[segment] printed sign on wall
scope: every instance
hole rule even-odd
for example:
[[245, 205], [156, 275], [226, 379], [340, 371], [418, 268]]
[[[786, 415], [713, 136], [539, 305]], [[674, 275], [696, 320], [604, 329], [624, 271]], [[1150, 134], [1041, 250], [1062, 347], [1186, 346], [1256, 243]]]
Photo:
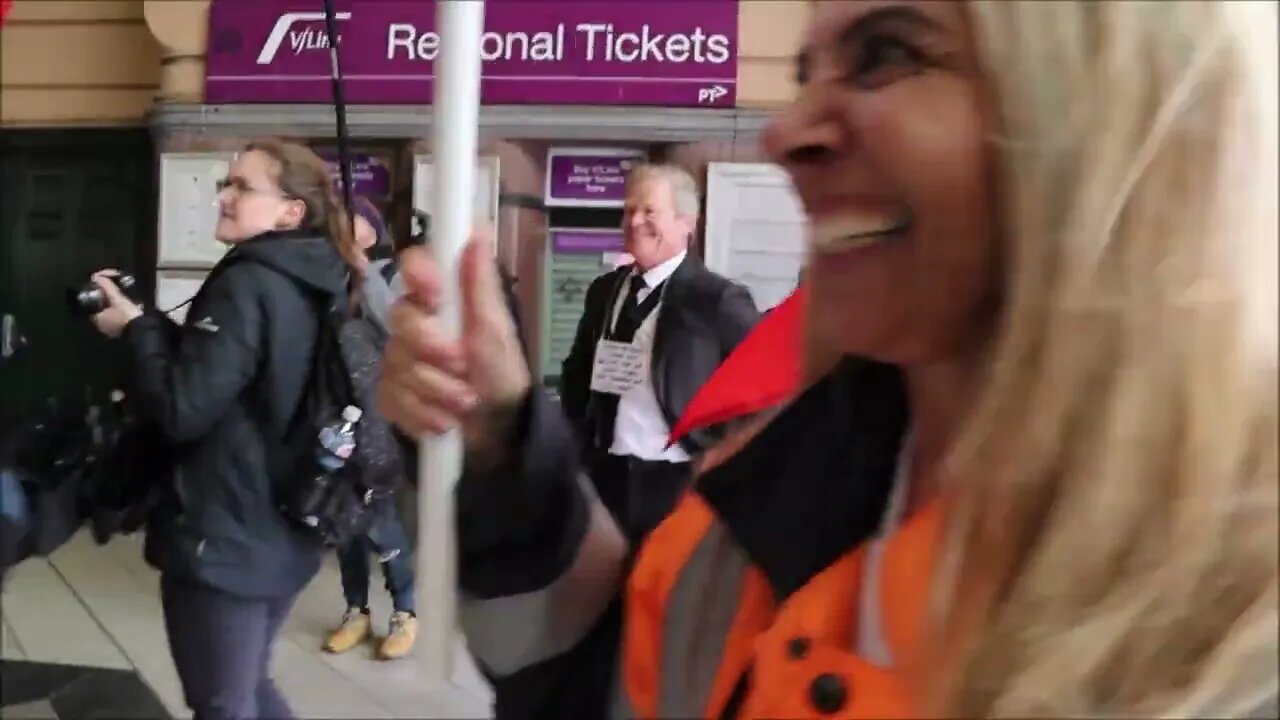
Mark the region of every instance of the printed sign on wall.
[[623, 207], [625, 200], [625, 180], [633, 165], [646, 156], [642, 150], [607, 148], [553, 148], [548, 151], [545, 203], [549, 206], [598, 207]]
[[[391, 172], [388, 159], [380, 156], [363, 153], [350, 153], [350, 172], [352, 179], [353, 196], [364, 196], [377, 200], [384, 200], [391, 195]], [[325, 150], [317, 153], [328, 162], [335, 179], [336, 185], [341, 193], [341, 177], [337, 150]]]
[[713, 162], [708, 166], [705, 259], [707, 267], [746, 286], [761, 310], [772, 308], [789, 296], [796, 287], [805, 258], [808, 221], [787, 173], [779, 166], [767, 163]]
[[543, 366], [544, 379], [558, 377], [561, 365], [571, 346], [583, 311], [586, 291], [597, 277], [615, 268], [624, 246], [621, 231], [597, 229], [553, 229], [549, 231], [550, 250], [544, 298]]

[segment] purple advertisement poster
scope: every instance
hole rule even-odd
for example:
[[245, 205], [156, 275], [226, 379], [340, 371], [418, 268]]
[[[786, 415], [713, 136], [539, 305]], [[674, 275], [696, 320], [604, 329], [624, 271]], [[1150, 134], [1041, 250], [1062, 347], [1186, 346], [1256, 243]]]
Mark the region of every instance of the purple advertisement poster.
[[[487, 0], [482, 44], [482, 103], [492, 105], [637, 105], [724, 108], [736, 105], [738, 0], [683, 0], [677, 3], [606, 0]], [[331, 103], [332, 99], [324, 15], [319, 0], [214, 0], [210, 13], [205, 93], [207, 103]], [[440, 47], [433, 0], [335, 0], [337, 32], [348, 102], [366, 104], [429, 104], [432, 100], [434, 62]]]
[[[386, 158], [353, 152], [350, 156], [350, 170], [352, 178], [353, 195], [363, 195], [375, 199], [385, 199], [391, 194], [391, 175]], [[338, 164], [338, 155], [336, 150], [322, 150], [317, 153], [329, 163], [338, 188], [341, 189], [341, 176]]]
[[545, 201], [548, 206], [607, 207], [621, 207], [625, 201], [625, 179], [634, 162], [644, 157], [644, 152], [607, 149], [599, 150], [571, 148], [561, 149], [552, 148], [548, 154], [547, 184]]
[[622, 252], [624, 243], [622, 234], [620, 230], [590, 229], [551, 229], [550, 232], [552, 240], [552, 251], [558, 253], [578, 253], [589, 254], [618, 253]]

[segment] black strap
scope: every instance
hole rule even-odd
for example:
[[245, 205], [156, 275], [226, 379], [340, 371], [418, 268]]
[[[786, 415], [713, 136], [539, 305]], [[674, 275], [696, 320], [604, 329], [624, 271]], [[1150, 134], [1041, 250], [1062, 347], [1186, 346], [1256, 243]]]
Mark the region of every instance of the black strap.
[[[351, 317], [344, 303], [340, 301], [341, 295], [334, 295], [321, 291], [304, 283], [280, 267], [259, 257], [238, 255], [227, 260], [226, 265], [238, 262], [251, 262], [268, 269], [285, 279], [296, 288], [312, 306], [317, 315], [317, 335], [312, 356], [310, 383], [317, 379], [316, 373], [332, 374], [336, 377], [319, 377], [328, 392], [336, 392], [341, 406], [353, 405], [360, 406], [346, 358], [342, 351], [341, 334], [344, 323]], [[300, 402], [287, 426], [291, 428], [301, 419], [298, 414], [304, 409], [305, 403]], [[326, 347], [337, 366], [326, 367], [321, 364], [326, 354], [320, 351]]]
[[[336, 16], [333, 0], [323, 0], [326, 32], [328, 42], [331, 67], [331, 78], [336, 124], [337, 148], [344, 203], [352, 237], [355, 233], [355, 215], [353, 211], [351, 167], [348, 140], [349, 136], [343, 78], [340, 59], [340, 44], [337, 33]], [[345, 357], [341, 350], [341, 327], [347, 316], [346, 308], [333, 306], [332, 296], [322, 296], [318, 304], [320, 322], [317, 351], [323, 342], [331, 343], [331, 350], [339, 362], [340, 387], [343, 392], [344, 405], [355, 404], [356, 396]], [[310, 288], [303, 288], [304, 293]]]
[[340, 60], [339, 44], [336, 29], [336, 21], [333, 0], [323, 0], [326, 31], [328, 41], [331, 66], [331, 78], [336, 121], [337, 139], [337, 147], [339, 159], [339, 169], [342, 185], [344, 202], [351, 225], [351, 234], [355, 234], [355, 216], [353, 212], [351, 173], [348, 144], [348, 133], [345, 100]]
[[731, 693], [724, 707], [718, 716], [718, 720], [736, 720], [741, 712], [742, 708], [751, 685], [753, 665], [749, 665], [739, 677], [732, 689]]

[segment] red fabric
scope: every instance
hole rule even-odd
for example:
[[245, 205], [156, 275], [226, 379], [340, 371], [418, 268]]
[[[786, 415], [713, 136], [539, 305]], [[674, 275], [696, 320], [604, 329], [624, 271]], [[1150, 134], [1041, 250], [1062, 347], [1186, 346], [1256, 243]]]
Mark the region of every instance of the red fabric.
[[672, 444], [691, 431], [747, 415], [773, 406], [789, 398], [797, 390], [801, 376], [801, 364], [804, 291], [803, 286], [763, 317], [752, 331], [726, 359], [694, 397], [673, 430], [670, 439]]
[[13, 0], [0, 0], [0, 25], [2, 25], [12, 6]]

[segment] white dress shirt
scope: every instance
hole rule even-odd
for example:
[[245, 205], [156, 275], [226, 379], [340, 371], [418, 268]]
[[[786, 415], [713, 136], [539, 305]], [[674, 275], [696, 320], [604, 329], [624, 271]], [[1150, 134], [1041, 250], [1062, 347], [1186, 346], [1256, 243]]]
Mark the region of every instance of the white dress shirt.
[[[618, 402], [614, 437], [610, 450], [612, 455], [629, 456], [648, 461], [686, 462], [691, 458], [678, 444], [666, 448], [671, 429], [664, 416], [653, 385], [651, 369], [653, 344], [657, 320], [663, 301], [660, 295], [657, 305], [637, 329], [632, 343], [642, 349], [648, 359], [642, 381], [621, 396]], [[637, 293], [637, 303], [644, 302], [653, 289], [671, 277], [687, 256], [687, 252], [683, 252], [644, 273], [645, 286]], [[621, 290], [615, 299], [610, 327], [615, 327], [623, 304], [630, 288], [631, 278], [637, 273], [634, 269], [624, 279]]]

